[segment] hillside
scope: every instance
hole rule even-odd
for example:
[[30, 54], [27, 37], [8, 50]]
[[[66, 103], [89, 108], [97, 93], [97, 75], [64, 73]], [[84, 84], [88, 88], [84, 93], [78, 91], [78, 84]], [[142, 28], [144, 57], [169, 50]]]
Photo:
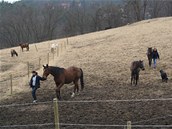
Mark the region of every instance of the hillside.
[[[54, 61], [50, 61], [49, 65], [53, 65], [66, 68], [70, 66], [74, 66], [81, 67], [84, 72], [85, 90], [74, 98], [70, 98], [70, 94], [73, 90], [73, 84], [63, 86], [61, 94], [63, 100], [100, 100], [145, 99], [172, 98], [172, 25], [172, 17], [167, 18], [160, 18], [151, 20], [147, 20], [114, 29], [72, 37], [68, 38], [69, 45], [67, 47], [66, 51], [60, 54], [60, 57], [54, 57]], [[138, 124], [153, 124], [166, 125], [172, 124], [172, 101], [154, 101], [152, 102], [141, 102], [111, 103], [97, 103], [83, 105], [86, 103], [78, 104], [71, 104], [62, 103], [59, 108], [60, 116], [60, 123], [80, 123], [115, 124], [125, 124], [127, 120], [131, 120], [133, 122], [143, 121], [152, 118], [162, 117], [160, 119], [156, 119], [152, 121], [142, 122]], [[36, 64], [41, 56], [41, 65], [47, 63], [46, 59], [50, 44], [55, 43], [62, 43], [66, 42], [66, 39], [59, 39], [61, 40], [56, 40], [44, 42], [37, 44], [38, 53], [35, 48], [35, 45], [31, 45], [29, 52], [21, 52], [19, 47], [14, 48], [19, 52], [19, 57], [11, 58], [10, 55], [10, 49], [5, 49], [0, 51], [1, 59], [1, 80], [0, 85], [1, 91], [1, 104], [20, 103], [30, 103], [32, 100], [30, 90], [26, 82], [28, 82], [27, 73], [27, 62], [32, 62], [33, 68], [37, 68]], [[41, 106], [37, 105], [34, 106], [30, 112], [27, 107], [17, 107], [21, 110], [16, 109], [0, 108], [4, 111], [0, 113], [1, 120], [0, 126], [4, 125], [15, 124], [42, 123], [49, 123], [53, 122], [52, 110], [52, 105], [42, 104]], [[47, 81], [41, 83], [41, 88], [38, 90], [37, 94], [39, 101], [50, 101], [55, 95], [55, 85], [51, 75], [50, 74]], [[133, 60], [144, 60], [145, 66], [145, 71], [141, 71], [138, 86], [130, 86], [130, 65]], [[160, 58], [157, 63], [157, 69], [149, 68], [146, 53], [148, 47], [155, 47], [159, 50]], [[9, 96], [9, 81], [5, 81], [12, 72], [18, 81], [14, 82], [14, 95]], [[160, 68], [166, 71], [169, 77], [168, 83], [162, 83], [159, 72]], [[33, 114], [33, 117], [27, 116], [25, 121], [20, 113]], [[13, 117], [20, 118], [13, 121], [10, 119], [12, 113]], [[70, 129], [70, 126], [62, 126], [62, 129]], [[42, 76], [42, 68], [38, 73]], [[86, 128], [78, 126], [74, 129]], [[89, 127], [92, 129], [98, 129], [98, 127]], [[54, 56], [50, 53], [50, 60]], [[33, 120], [38, 117], [42, 119]], [[112, 128], [114, 129], [114, 127], [107, 127], [107, 129]], [[41, 109], [38, 113], [37, 109]], [[46, 127], [42, 129], [50, 129]]]

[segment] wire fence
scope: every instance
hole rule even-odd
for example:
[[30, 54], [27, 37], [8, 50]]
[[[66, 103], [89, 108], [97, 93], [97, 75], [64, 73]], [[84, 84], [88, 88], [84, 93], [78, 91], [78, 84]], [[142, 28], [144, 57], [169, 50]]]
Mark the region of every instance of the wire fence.
[[[55, 63], [55, 59], [61, 55], [66, 49], [68, 44], [68, 40], [54, 44], [58, 44], [59, 45], [51, 49], [50, 50], [51, 46], [49, 45], [54, 43], [54, 41], [49, 41], [48, 46], [47, 52], [45, 52], [38, 57], [39, 56], [34, 57], [33, 56], [31, 61], [20, 60], [20, 70], [16, 70], [11, 72], [6, 73], [2, 73], [1, 77], [0, 78], [0, 83], [1, 97], [4, 97], [4, 95], [11, 95], [15, 92], [21, 90], [24, 85], [28, 85], [28, 80], [29, 80], [31, 76], [31, 72], [34, 70], [39, 71], [42, 67], [43, 64], [49, 64], [49, 63], [53, 64]], [[35, 45], [36, 52], [37, 51], [38, 53], [39, 49], [35, 44], [34, 46], [32, 46], [33, 50]], [[17, 66], [17, 65], [18, 64], [14, 65]]]
[[[54, 115], [55, 123], [45, 123], [31, 124], [13, 125], [4, 125], [0, 126], [0, 128], [18, 128], [35, 127], [41, 127], [39, 128], [46, 126], [50, 126], [54, 128], [55, 125], [55, 129], [59, 129], [64, 126], [75, 127], [79, 127], [77, 128], [84, 127], [108, 127], [106, 128], [115, 127], [120, 127], [124, 129], [129, 129], [130, 125], [133, 128], [152, 128], [150, 129], [157, 128], [171, 128], [172, 126], [172, 125], [154, 124], [149, 124], [151, 125], [146, 124], [144, 125], [138, 123], [148, 122], [152, 122], [150, 121], [161, 119], [165, 119], [169, 117], [172, 117], [172, 114], [168, 114], [170, 115], [160, 117], [152, 118], [145, 120], [144, 120], [133, 122], [132, 123], [129, 121], [125, 124], [98, 124], [90, 123], [92, 124], [84, 123], [60, 123], [59, 120], [58, 108], [57, 107], [56, 109], [55, 104], [58, 107], [58, 104], [64, 103], [68, 104], [69, 103], [110, 103], [133, 102], [147, 102], [164, 101], [172, 101], [172, 98], [160, 98], [156, 99], [157, 98], [153, 99], [135, 99], [117, 100], [92, 100], [74, 101], [56, 101], [56, 102], [53, 100], [54, 101], [49, 101], [34, 103], [15, 104], [5, 105], [0, 105], [0, 108], [6, 107], [5, 108], [25, 106], [29, 106], [45, 104], [53, 104], [54, 109]], [[56, 128], [56, 123], [58, 126], [58, 128]], [[58, 112], [55, 113], [55, 111], [56, 111]], [[56, 104], [54, 103], [57, 103], [57, 105]], [[57, 100], [56, 98], [55, 100]], [[131, 124], [128, 124], [129, 123]]]
[[[74, 124], [70, 123], [59, 123], [60, 126], [76, 126], [74, 127], [78, 126], [91, 127], [128, 127], [126, 123], [126, 125], [114, 125], [98, 124], [76, 124], [72, 123]], [[0, 128], [8, 128], [23, 127], [36, 127], [40, 126], [38, 127], [47, 126], [54, 125], [54, 123], [45, 123], [41, 124], [35, 124], [19, 125], [10, 125], [0, 126]], [[171, 128], [172, 126], [172, 125], [131, 125], [133, 129], [134, 128], [138, 127], [141, 128]]]
[[[123, 100], [125, 99], [121, 100], [87, 100], [71, 101], [58, 101], [58, 103], [109, 103], [124, 102], [143, 102], [158, 101], [172, 101], [172, 98], [153, 98], [155, 99], [151, 98], [153, 99], [127, 99]], [[43, 102], [31, 103], [17, 104], [1, 105], [0, 106], [1, 107], [11, 107], [22, 106], [26, 106], [38, 104], [46, 104], [54, 102], [52, 101], [45, 101]]]

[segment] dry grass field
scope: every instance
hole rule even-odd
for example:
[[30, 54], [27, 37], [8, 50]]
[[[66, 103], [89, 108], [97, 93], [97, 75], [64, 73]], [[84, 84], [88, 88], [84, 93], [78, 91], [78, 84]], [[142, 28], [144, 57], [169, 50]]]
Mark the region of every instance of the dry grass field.
[[[49, 65], [52, 65], [66, 68], [70, 66], [75, 66], [80, 67], [84, 70], [85, 90], [73, 98], [69, 97], [73, 89], [73, 84], [63, 86], [61, 90], [62, 101], [85, 100], [112, 100], [135, 99], [149, 99], [172, 98], [172, 17], [160, 18], [151, 20], [147, 20], [114, 29], [87, 34], [68, 38], [68, 42], [67, 48], [60, 51], [60, 56], [50, 53], [49, 61]], [[124, 125], [129, 120], [131, 120], [133, 124], [148, 125], [172, 125], [172, 101], [166, 101], [127, 102], [87, 103], [60, 103], [59, 105], [60, 123], [98, 124], [120, 124]], [[10, 49], [6, 49], [0, 50], [0, 61], [1, 65], [0, 74], [0, 104], [15, 104], [28, 103], [33, 102], [28, 84], [29, 79], [27, 73], [27, 62], [29, 62], [30, 71], [35, 69], [38, 70], [40, 75], [42, 75], [42, 67], [39, 71], [39, 57], [41, 61], [40, 65], [47, 63], [47, 55], [50, 51], [50, 44], [55, 43], [65, 44], [67, 39], [60, 39], [35, 44], [38, 50], [37, 52], [34, 44], [30, 46], [30, 52], [21, 52], [19, 47], [14, 48], [19, 53], [19, 57], [10, 57]], [[33, 124], [51, 123], [54, 121], [53, 114], [52, 103], [51, 103], [33, 105], [12, 107], [0, 107], [0, 126], [6, 125]], [[55, 96], [55, 85], [52, 76], [48, 75], [48, 80], [41, 83], [41, 87], [37, 92], [38, 101], [42, 102], [47, 101], [51, 101]], [[145, 66], [145, 71], [141, 71], [138, 86], [130, 86], [130, 65], [133, 60], [144, 60]], [[160, 60], [157, 61], [157, 69], [149, 68], [146, 53], [148, 47], [155, 47], [158, 49], [160, 56]], [[74, 126], [61, 126], [62, 129], [122, 129], [125, 127], [96, 127]], [[161, 80], [159, 70], [162, 69], [166, 71], [169, 77], [168, 83], [162, 83]], [[13, 95], [10, 95], [10, 73], [13, 77]], [[52, 129], [55, 127], [51, 126], [35, 127], [33, 126], [28, 129]], [[146, 129], [151, 129], [154, 127], [147, 127]], [[158, 129], [166, 129], [166, 127]], [[138, 126], [136, 129], [140, 129]]]

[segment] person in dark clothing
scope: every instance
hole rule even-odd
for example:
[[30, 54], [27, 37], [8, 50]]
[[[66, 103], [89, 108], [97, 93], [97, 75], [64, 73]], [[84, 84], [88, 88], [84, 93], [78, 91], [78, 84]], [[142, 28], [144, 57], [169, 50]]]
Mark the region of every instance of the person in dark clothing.
[[152, 54], [153, 64], [153, 68], [156, 68], [157, 60], [157, 59], [161, 59], [159, 58], [159, 54], [156, 48], [154, 48]]
[[32, 71], [32, 75], [33, 74], [30, 80], [30, 83], [29, 84], [32, 89], [32, 96], [34, 100], [33, 101], [34, 103], [37, 102], [36, 91], [39, 87], [40, 89], [40, 79], [42, 81], [47, 79], [45, 79], [39, 76], [37, 72], [36, 71]]

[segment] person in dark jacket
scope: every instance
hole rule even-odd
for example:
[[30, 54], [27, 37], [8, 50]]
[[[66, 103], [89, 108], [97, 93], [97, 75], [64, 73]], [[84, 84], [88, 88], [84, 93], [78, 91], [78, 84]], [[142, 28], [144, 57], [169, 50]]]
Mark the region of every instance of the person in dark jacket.
[[40, 89], [40, 79], [42, 81], [47, 79], [45, 79], [39, 76], [37, 72], [36, 71], [32, 71], [32, 75], [33, 74], [30, 80], [30, 83], [29, 84], [32, 89], [32, 96], [34, 100], [33, 101], [34, 103], [37, 102], [36, 91], [39, 87]]
[[161, 59], [159, 58], [159, 54], [156, 48], [154, 48], [152, 54], [153, 64], [153, 68], [156, 68], [157, 60], [157, 59]]

